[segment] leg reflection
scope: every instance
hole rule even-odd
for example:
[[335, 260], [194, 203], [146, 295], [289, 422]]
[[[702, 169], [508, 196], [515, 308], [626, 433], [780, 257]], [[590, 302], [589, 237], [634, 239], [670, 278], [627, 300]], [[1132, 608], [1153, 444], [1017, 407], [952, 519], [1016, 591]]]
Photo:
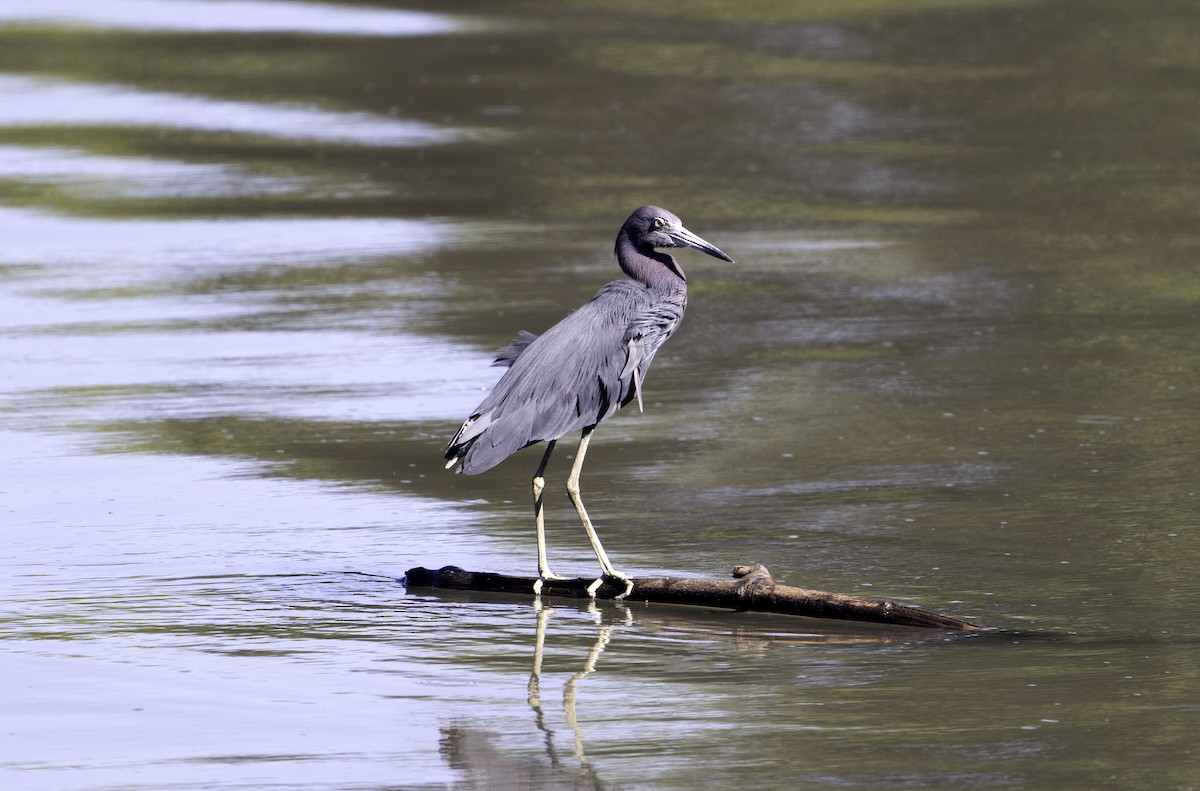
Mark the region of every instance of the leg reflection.
[[529, 704], [535, 714], [535, 724], [544, 736], [547, 754], [553, 764], [558, 764], [558, 758], [554, 743], [553, 734], [546, 726], [544, 712], [541, 705], [540, 690], [540, 680], [543, 658], [546, 625], [553, 612], [553, 608], [544, 606], [539, 598], [535, 600], [534, 605], [537, 617], [535, 637], [533, 665], [527, 687]]
[[584, 748], [584, 734], [578, 722], [577, 711], [577, 696], [579, 683], [588, 675], [594, 672], [597, 661], [609, 642], [614, 627], [610, 625], [601, 625], [596, 640], [588, 654], [582, 669], [571, 677], [564, 687], [563, 702], [567, 723], [574, 733], [573, 753], [583, 767], [589, 764]]
[[[585, 678], [596, 670], [597, 663], [611, 639], [615, 624], [603, 624], [603, 616], [595, 602], [590, 602], [587, 610], [594, 618], [598, 628], [596, 638], [585, 659], [582, 668], [568, 679], [563, 689], [563, 706], [567, 724], [573, 735], [573, 754], [583, 770], [591, 775], [592, 771], [585, 747], [583, 730], [579, 723], [577, 708], [579, 685]], [[553, 763], [559, 762], [554, 744], [553, 731], [547, 726], [544, 711], [541, 704], [541, 683], [546, 627], [555, 609], [537, 602], [535, 606], [537, 615], [533, 664], [528, 685], [528, 702], [535, 715], [535, 723], [545, 736], [547, 753]], [[624, 617], [624, 626], [632, 623], [632, 615], [628, 608], [617, 604]]]

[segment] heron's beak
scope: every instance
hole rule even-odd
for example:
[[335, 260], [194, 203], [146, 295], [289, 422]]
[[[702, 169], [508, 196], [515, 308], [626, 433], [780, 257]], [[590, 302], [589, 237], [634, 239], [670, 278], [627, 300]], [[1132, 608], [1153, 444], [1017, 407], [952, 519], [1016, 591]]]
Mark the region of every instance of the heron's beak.
[[691, 247], [714, 257], [733, 263], [733, 259], [721, 250], [680, 225], [679, 227], [667, 232], [677, 247]]

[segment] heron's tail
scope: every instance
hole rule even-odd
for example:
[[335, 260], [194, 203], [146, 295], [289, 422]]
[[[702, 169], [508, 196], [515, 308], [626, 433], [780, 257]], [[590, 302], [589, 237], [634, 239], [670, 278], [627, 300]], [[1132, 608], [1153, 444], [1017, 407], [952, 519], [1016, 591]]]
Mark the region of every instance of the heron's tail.
[[446, 469], [450, 469], [461, 464], [455, 472], [471, 474], [466, 467], [464, 461], [479, 438], [486, 430], [488, 421], [480, 422], [481, 415], [477, 413], [470, 416], [462, 425], [450, 441], [443, 457], [447, 460]]
[[459, 464], [457, 472], [470, 475], [481, 473], [497, 465], [514, 452], [542, 440], [530, 437], [532, 418], [536, 414], [533, 404], [528, 404], [507, 414], [497, 421], [493, 412], [477, 413], [467, 419], [450, 442], [444, 455], [447, 470]]

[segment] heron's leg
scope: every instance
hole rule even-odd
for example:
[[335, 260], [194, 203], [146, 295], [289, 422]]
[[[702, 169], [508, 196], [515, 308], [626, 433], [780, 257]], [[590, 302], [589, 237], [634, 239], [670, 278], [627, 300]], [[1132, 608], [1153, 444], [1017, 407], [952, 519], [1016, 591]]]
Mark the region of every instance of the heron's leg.
[[612, 565], [589, 518], [581, 499], [579, 483], [582, 466], [594, 426], [584, 429], [566, 485], [568, 495], [575, 508], [602, 569], [603, 576], [588, 587], [588, 592], [594, 597], [605, 576], [626, 582], [626, 590], [616, 598], [620, 599], [632, 592], [633, 584], [628, 575], [616, 570]]
[[537, 541], [539, 576], [534, 585], [534, 594], [540, 594], [545, 580], [562, 580], [567, 578], [553, 573], [548, 566], [543, 514], [543, 492], [545, 483], [543, 475], [555, 445], [555, 440], [549, 440], [544, 455], [532, 481]]

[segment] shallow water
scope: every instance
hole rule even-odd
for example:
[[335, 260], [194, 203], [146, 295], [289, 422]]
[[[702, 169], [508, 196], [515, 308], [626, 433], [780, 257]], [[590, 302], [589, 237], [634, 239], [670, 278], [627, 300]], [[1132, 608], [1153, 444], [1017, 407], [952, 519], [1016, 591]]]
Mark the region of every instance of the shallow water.
[[[1197, 549], [1198, 143], [1200, 14], [1188, 3], [981, 2], [699, 3], [680, 9], [626, 2], [396, 4], [43, 0], [0, 8], [0, 633], [1, 639], [0, 782], [15, 789], [522, 788], [1199, 788], [1200, 669], [1191, 617]], [[805, 619], [407, 590], [397, 580], [417, 564], [529, 573], [535, 564], [527, 483], [540, 453], [531, 448], [482, 477], [442, 471], [444, 442], [497, 377], [490, 355], [522, 328], [540, 332], [616, 275], [609, 248], [620, 221], [640, 203], [664, 204], [739, 263], [680, 253], [692, 294], [687, 318], [648, 376], [644, 415], [626, 409], [595, 434], [583, 491], [613, 560], [630, 573], [722, 576], [732, 564], [763, 560], [782, 582], [908, 602], [995, 627], [971, 637]], [[547, 498], [551, 555], [560, 573], [595, 574], [594, 561], [565, 497]], [[565, 438], [547, 476], [558, 490], [572, 449]]]

